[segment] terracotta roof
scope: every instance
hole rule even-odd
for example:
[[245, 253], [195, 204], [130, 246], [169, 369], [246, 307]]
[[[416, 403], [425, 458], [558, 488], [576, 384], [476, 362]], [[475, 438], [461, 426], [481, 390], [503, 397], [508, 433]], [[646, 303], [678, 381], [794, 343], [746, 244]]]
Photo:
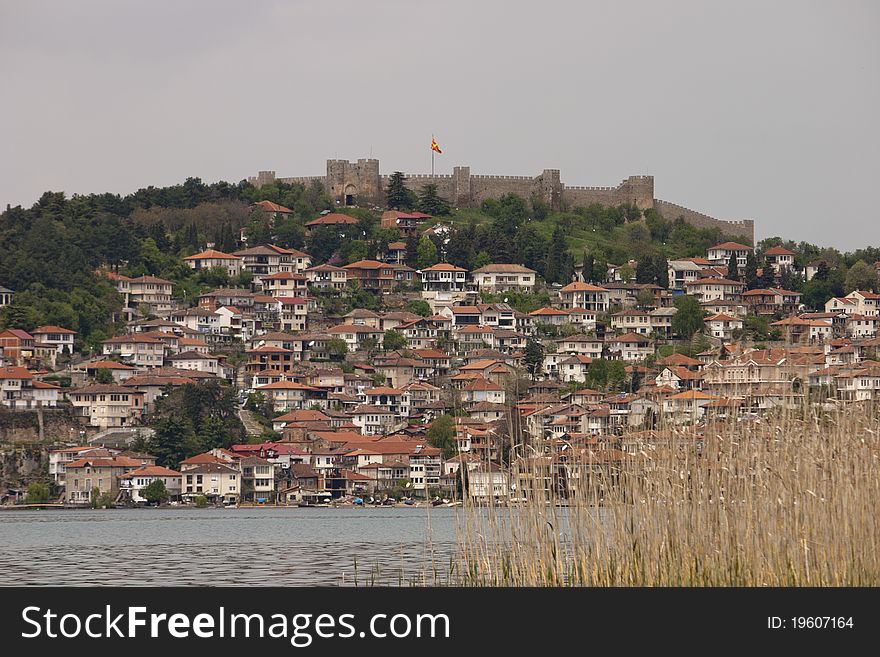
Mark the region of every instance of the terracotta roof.
[[161, 466], [143, 466], [120, 476], [121, 479], [125, 479], [139, 477], [178, 477], [182, 476], [181, 473]]
[[210, 259], [217, 259], [240, 260], [239, 256], [228, 254], [216, 250], [210, 249], [184, 258], [182, 259], [187, 260]]
[[262, 200], [264, 201], [255, 202], [254, 205], [259, 205], [265, 210], [270, 212], [283, 213], [289, 214], [293, 212], [285, 207], [268, 200]]
[[22, 367], [10, 366], [5, 367], [0, 367], [0, 379], [32, 379], [33, 375], [26, 369]]
[[51, 333], [74, 334], [74, 336], [77, 332], [72, 330], [57, 326], [51, 325], [41, 326], [30, 332], [34, 335]]
[[707, 250], [752, 250], [752, 247], [733, 242], [724, 242], [711, 247]]
[[307, 227], [311, 226], [332, 225], [355, 225], [359, 223], [357, 218], [348, 215], [337, 213], [332, 213], [330, 214], [324, 215], [306, 223]]
[[588, 291], [603, 292], [609, 291], [605, 288], [588, 283], [582, 282], [573, 282], [561, 288], [560, 292]]
[[465, 272], [469, 270], [447, 263], [439, 263], [432, 266], [422, 269], [423, 272], [428, 271], [456, 271]]
[[537, 271], [516, 263], [504, 264], [492, 263], [494, 264], [488, 264], [473, 271], [473, 273], [526, 273], [533, 274]]
[[794, 252], [780, 246], [775, 246], [765, 251], [765, 255], [795, 255]]

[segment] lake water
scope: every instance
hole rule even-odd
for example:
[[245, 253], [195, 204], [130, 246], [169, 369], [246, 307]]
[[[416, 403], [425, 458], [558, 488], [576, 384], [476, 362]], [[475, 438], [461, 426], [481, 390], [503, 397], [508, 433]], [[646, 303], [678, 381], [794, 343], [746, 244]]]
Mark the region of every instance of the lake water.
[[327, 585], [441, 583], [456, 551], [456, 508], [336, 508], [316, 509], [296, 508], [216, 509], [49, 510], [0, 512], [0, 585], [255, 586]]

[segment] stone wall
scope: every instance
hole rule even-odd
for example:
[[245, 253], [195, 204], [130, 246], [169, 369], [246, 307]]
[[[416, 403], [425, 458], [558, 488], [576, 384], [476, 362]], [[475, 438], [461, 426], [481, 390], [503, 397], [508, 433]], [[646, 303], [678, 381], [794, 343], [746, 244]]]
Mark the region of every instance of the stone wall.
[[[571, 209], [596, 203], [608, 206], [633, 203], [643, 211], [654, 207], [669, 221], [681, 216], [689, 223], [700, 228], [717, 228], [730, 237], [744, 237], [754, 242], [754, 220], [723, 221], [679, 205], [654, 198], [654, 176], [630, 176], [614, 187], [590, 187], [564, 185], [558, 169], [545, 169], [539, 176], [511, 176], [471, 175], [469, 167], [454, 167], [453, 174], [405, 174], [409, 188], [418, 193], [427, 183], [436, 185], [440, 196], [447, 200], [455, 207], [477, 207], [485, 200], [512, 193], [529, 200], [534, 196], [543, 200], [555, 209]], [[384, 193], [391, 176], [379, 174], [379, 163], [377, 159], [360, 159], [355, 162], [344, 160], [327, 160], [326, 176], [310, 176], [277, 179], [274, 171], [262, 171], [247, 180], [258, 187], [279, 180], [290, 183], [310, 184], [314, 180], [321, 181], [329, 195], [342, 206], [350, 200], [354, 205], [367, 206], [384, 206]]]

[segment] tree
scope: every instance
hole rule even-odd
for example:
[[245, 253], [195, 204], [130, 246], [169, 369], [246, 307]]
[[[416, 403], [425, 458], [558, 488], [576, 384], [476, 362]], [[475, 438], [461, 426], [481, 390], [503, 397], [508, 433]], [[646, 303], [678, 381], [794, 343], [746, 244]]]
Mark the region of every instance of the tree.
[[426, 436], [428, 443], [432, 446], [442, 450], [444, 458], [447, 459], [455, 455], [458, 451], [455, 439], [455, 420], [451, 415], [443, 414], [434, 420], [427, 431]]
[[758, 288], [757, 263], [753, 251], [749, 250], [747, 253], [743, 281], [749, 290]]
[[672, 317], [671, 324], [672, 330], [682, 338], [688, 340], [704, 328], [704, 314], [699, 302], [696, 298], [690, 295], [683, 295], [675, 298], [674, 305], [678, 310]]
[[112, 371], [108, 368], [101, 368], [96, 371], [95, 380], [96, 384], [114, 384], [115, 380]]
[[639, 290], [636, 297], [637, 305], [641, 308], [646, 308], [653, 307], [655, 303], [655, 299], [654, 294], [648, 288]]
[[26, 500], [26, 504], [43, 504], [48, 502], [50, 497], [50, 493], [48, 485], [44, 482], [33, 482], [29, 484], [27, 491]]
[[419, 315], [423, 317], [428, 317], [433, 314], [429, 303], [422, 299], [412, 299], [407, 304], [407, 311], [411, 313]]
[[162, 479], [156, 478], [150, 484], [140, 490], [140, 496], [144, 498], [149, 504], [157, 504], [167, 500], [170, 496], [168, 491]]
[[416, 265], [416, 269], [423, 269], [436, 264], [438, 260], [436, 247], [429, 237], [423, 236], [418, 243]]
[[551, 238], [546, 257], [544, 271], [544, 278], [547, 283], [560, 283], [564, 284], [570, 282], [574, 267], [573, 259], [568, 250], [565, 229], [557, 223]]
[[542, 343], [534, 338], [530, 338], [527, 342], [524, 353], [523, 360], [530, 375], [534, 379], [541, 370], [544, 359], [544, 348]]
[[849, 269], [845, 277], [844, 291], [847, 293], [857, 290], [866, 291], [875, 291], [878, 287], [878, 277], [876, 269], [862, 260], [857, 260]]
[[593, 279], [593, 272], [595, 259], [589, 252], [585, 251], [582, 263], [582, 279], [586, 282], [591, 282]]
[[475, 257], [473, 265], [474, 269], [478, 269], [492, 263], [492, 259], [486, 251], [480, 251]]
[[390, 351], [394, 351], [405, 348], [408, 343], [406, 337], [401, 333], [393, 329], [389, 329], [385, 331], [383, 338], [383, 350], [387, 352]]
[[348, 353], [348, 345], [342, 338], [333, 338], [328, 341], [326, 349], [328, 356], [333, 360], [339, 361], [344, 360]]
[[739, 281], [738, 261], [736, 252], [732, 252], [729, 259], [727, 267], [728, 272], [727, 275], [728, 280]]
[[399, 171], [395, 171], [391, 176], [386, 191], [386, 201], [388, 209], [408, 211], [412, 208], [416, 201], [414, 193], [406, 187], [406, 179], [403, 173]]
[[436, 184], [431, 183], [424, 186], [418, 196], [416, 207], [418, 211], [434, 216], [442, 216], [450, 214], [450, 207], [449, 203], [438, 195]]

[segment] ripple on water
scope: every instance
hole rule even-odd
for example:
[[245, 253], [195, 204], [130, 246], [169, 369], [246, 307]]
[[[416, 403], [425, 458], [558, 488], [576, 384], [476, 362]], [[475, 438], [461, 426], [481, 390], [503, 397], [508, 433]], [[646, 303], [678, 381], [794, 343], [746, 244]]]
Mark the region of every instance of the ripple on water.
[[415, 582], [432, 583], [434, 563], [441, 572], [447, 568], [455, 547], [455, 513], [453, 509], [397, 508], [300, 509], [296, 508], [247, 509], [172, 509], [11, 511], [0, 513], [0, 581], [1, 585], [138, 586], [230, 586], [404, 584]]

